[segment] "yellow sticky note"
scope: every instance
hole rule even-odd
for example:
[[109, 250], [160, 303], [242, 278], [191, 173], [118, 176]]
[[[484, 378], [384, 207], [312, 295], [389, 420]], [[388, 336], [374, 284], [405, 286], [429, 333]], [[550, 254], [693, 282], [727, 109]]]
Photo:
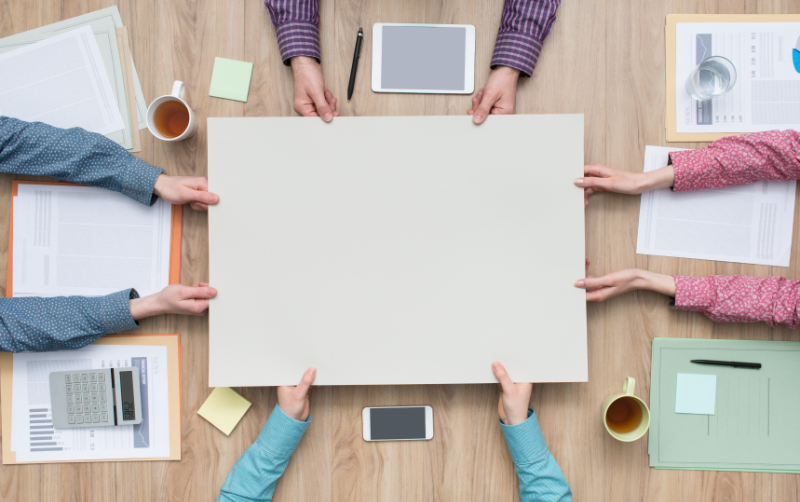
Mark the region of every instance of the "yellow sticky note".
[[229, 435], [252, 404], [235, 391], [230, 388], [224, 387], [219, 387], [214, 389], [205, 402], [198, 411], [198, 414], [204, 418], [227, 435]]

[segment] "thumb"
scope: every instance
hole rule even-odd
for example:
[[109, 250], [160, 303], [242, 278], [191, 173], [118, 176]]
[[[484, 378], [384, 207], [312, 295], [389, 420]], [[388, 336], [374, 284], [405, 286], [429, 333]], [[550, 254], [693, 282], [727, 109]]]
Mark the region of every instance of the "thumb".
[[486, 91], [479, 105], [473, 115], [473, 120], [475, 124], [481, 124], [489, 114], [493, 105], [500, 98], [495, 91]]
[[333, 117], [331, 108], [323, 92], [314, 92], [311, 97], [314, 102], [314, 105], [319, 116], [326, 122], [330, 122]]
[[501, 386], [504, 394], [512, 394], [514, 390], [514, 385], [512, 381], [506, 371], [503, 365], [498, 362], [493, 362], [492, 367], [493, 371]]
[[219, 200], [219, 196], [213, 193], [209, 192], [202, 188], [197, 188], [185, 187], [184, 192], [185, 198], [187, 202], [198, 202], [206, 204], [216, 204]]
[[215, 288], [208, 286], [199, 286], [197, 287], [186, 287], [183, 292], [183, 299], [209, 299], [214, 297], [218, 294]]
[[603, 190], [610, 191], [613, 185], [613, 181], [609, 178], [591, 177], [584, 177], [576, 179], [574, 183], [578, 186], [586, 189], [593, 188], [597, 191], [598, 190]]
[[297, 398], [301, 400], [305, 399], [308, 393], [309, 389], [315, 378], [316, 374], [316, 367], [310, 367], [304, 374], [302, 378], [300, 383], [296, 387]]

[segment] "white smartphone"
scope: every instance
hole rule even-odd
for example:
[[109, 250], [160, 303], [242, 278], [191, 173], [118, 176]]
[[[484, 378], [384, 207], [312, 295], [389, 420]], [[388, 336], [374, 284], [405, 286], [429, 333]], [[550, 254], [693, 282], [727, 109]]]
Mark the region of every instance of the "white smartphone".
[[470, 25], [436, 25], [376, 23], [373, 28], [372, 88], [374, 92], [409, 93], [471, 94], [474, 90], [475, 70], [475, 27]]
[[385, 441], [430, 440], [433, 436], [433, 412], [431, 406], [394, 406], [392, 407], [365, 407], [362, 412], [363, 430], [363, 438], [367, 441]]

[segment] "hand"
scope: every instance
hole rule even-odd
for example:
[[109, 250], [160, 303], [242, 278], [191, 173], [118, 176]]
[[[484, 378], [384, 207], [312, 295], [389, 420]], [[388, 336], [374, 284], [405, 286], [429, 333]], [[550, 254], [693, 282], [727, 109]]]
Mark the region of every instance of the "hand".
[[201, 316], [205, 313], [209, 305], [208, 299], [215, 297], [217, 293], [216, 289], [210, 287], [208, 283], [200, 282], [193, 287], [177, 284], [168, 286], [158, 293], [129, 301], [131, 315], [135, 321], [148, 317], [165, 314], [171, 314]]
[[300, 383], [296, 386], [282, 386], [277, 388], [278, 403], [281, 409], [285, 414], [294, 419], [303, 422], [307, 420], [309, 413], [309, 406], [308, 393], [311, 385], [315, 378], [317, 368], [311, 367], [304, 373]]
[[502, 393], [499, 400], [498, 408], [500, 419], [507, 425], [515, 425], [524, 422], [528, 417], [528, 411], [532, 390], [532, 383], [513, 383], [502, 364], [495, 362], [492, 365], [492, 369], [502, 388]]
[[[648, 290], [674, 297], [676, 288], [674, 278], [668, 275], [660, 274], [638, 269], [625, 269], [597, 278], [587, 275], [586, 279], [579, 279], [574, 286], [586, 290], [586, 300], [601, 302], [630, 291], [639, 290]], [[588, 270], [588, 257], [587, 259], [587, 272]]]
[[588, 197], [594, 193], [604, 191], [626, 194], [640, 194], [653, 189], [671, 187], [674, 183], [674, 170], [671, 165], [657, 170], [644, 173], [633, 173], [615, 169], [599, 164], [592, 164], [584, 167], [585, 177], [576, 179], [574, 183], [578, 186], [584, 188], [585, 206], [588, 206]]
[[515, 94], [520, 71], [507, 66], [498, 66], [491, 72], [484, 88], [480, 89], [476, 96], [472, 98], [472, 107], [468, 112], [473, 118], [474, 124], [482, 124], [489, 114], [515, 114]]
[[329, 122], [340, 113], [336, 111], [337, 100], [330, 91], [325, 88], [321, 67], [314, 57], [295, 56], [291, 60], [294, 82], [294, 109], [300, 116], [321, 116], [325, 122]]
[[188, 203], [194, 210], [201, 211], [206, 211], [209, 204], [215, 204], [219, 201], [219, 197], [215, 194], [208, 192], [208, 177], [177, 176], [170, 176], [162, 174], [157, 177], [154, 189], [154, 193], [172, 204], [182, 205]]

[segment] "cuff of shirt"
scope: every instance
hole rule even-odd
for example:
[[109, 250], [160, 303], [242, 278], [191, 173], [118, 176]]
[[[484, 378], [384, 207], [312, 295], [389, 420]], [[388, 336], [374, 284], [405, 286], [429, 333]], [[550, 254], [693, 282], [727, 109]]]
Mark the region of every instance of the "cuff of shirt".
[[269, 418], [258, 437], [257, 440], [260, 446], [279, 456], [288, 457], [293, 453], [311, 422], [310, 415], [305, 422], [301, 422], [290, 417], [284, 413], [278, 404], [276, 404]]
[[509, 426], [500, 421], [501, 427], [503, 433], [514, 463], [517, 464], [528, 464], [536, 461], [549, 451], [543, 436], [535, 414], [532, 409], [528, 409], [528, 418], [523, 422], [519, 424]]
[[702, 150], [688, 150], [686, 151], [671, 152], [669, 155], [674, 171], [674, 182], [672, 190], [676, 192], [698, 189], [698, 185], [707, 172], [705, 168], [707, 164], [706, 153]]
[[121, 185], [121, 193], [133, 199], [146, 205], [152, 205], [158, 197], [154, 195], [154, 186], [157, 178], [164, 170], [154, 166], [136, 157], [130, 156], [130, 161], [123, 175]]
[[302, 56], [312, 57], [319, 61], [321, 57], [319, 29], [316, 25], [304, 22], [287, 22], [277, 27], [276, 31], [282, 59], [285, 65], [289, 66], [291, 57]]
[[138, 292], [134, 289], [129, 289], [105, 296], [95, 298], [97, 305], [98, 320], [103, 329], [104, 333], [109, 334], [137, 328], [139, 326], [138, 322], [133, 319], [130, 310], [130, 300], [139, 298]]
[[492, 69], [500, 65], [507, 66], [520, 70], [521, 74], [528, 77], [532, 75], [542, 48], [542, 42], [532, 36], [518, 32], [509, 31], [498, 34], [492, 59], [490, 65]]
[[680, 310], [699, 311], [703, 311], [709, 307], [713, 301], [714, 293], [708, 278], [683, 276], [674, 276], [676, 290], [673, 308]]

